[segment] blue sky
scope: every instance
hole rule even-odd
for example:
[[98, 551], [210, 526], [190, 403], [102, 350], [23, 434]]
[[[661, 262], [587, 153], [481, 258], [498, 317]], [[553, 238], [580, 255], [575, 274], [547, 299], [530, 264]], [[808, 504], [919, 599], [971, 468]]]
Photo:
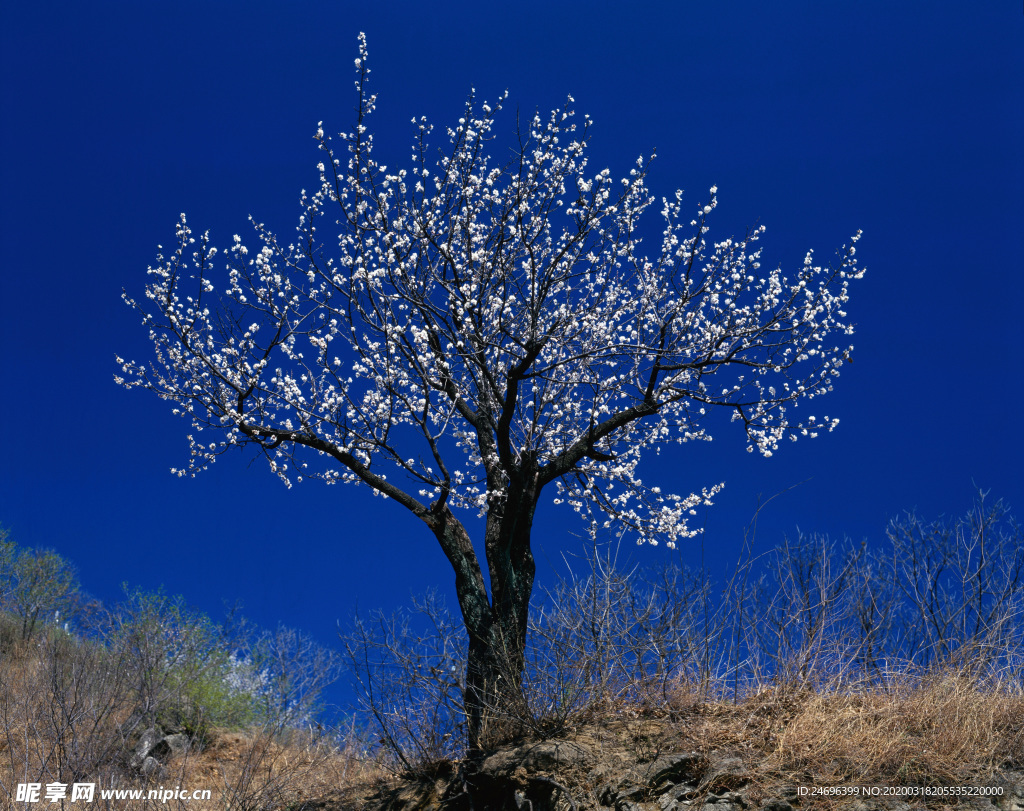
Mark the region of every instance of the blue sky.
[[[714, 183], [720, 189], [712, 236], [722, 238], [763, 222], [766, 263], [795, 269], [809, 247], [827, 258], [859, 228], [865, 233], [857, 251], [869, 274], [853, 289], [854, 359], [823, 406], [842, 421], [836, 433], [790, 445], [768, 460], [746, 453], [742, 433], [725, 425], [711, 444], [674, 449], [646, 467], [643, 479], [685, 492], [725, 480], [726, 490], [699, 518], [706, 535], [675, 552], [647, 547], [632, 551], [641, 562], [669, 555], [725, 573], [759, 501], [785, 490], [760, 516], [757, 545], [765, 549], [795, 530], [877, 540], [889, 518], [910, 507], [929, 517], [963, 512], [976, 482], [1024, 513], [1020, 416], [1024, 393], [1024, 21], [1019, 4], [1002, 2], [704, 3], [519, 2], [513, 5], [455, 3], [225, 2], [6, 3], [0, 18], [3, 108], [0, 220], [3, 235], [0, 426], [0, 521], [22, 545], [52, 547], [76, 563], [85, 587], [103, 600], [116, 601], [120, 583], [165, 588], [217, 616], [224, 601], [242, 601], [247, 615], [267, 626], [282, 620], [331, 643], [336, 623], [358, 609], [393, 609], [430, 585], [451, 595], [451, 573], [433, 538], [400, 508], [371, 498], [368, 491], [307, 483], [287, 491], [259, 459], [227, 457], [194, 481], [169, 475], [187, 461], [187, 425], [152, 395], [114, 386], [115, 355], [147, 361], [152, 351], [137, 317], [120, 301], [122, 287], [139, 296], [158, 243], [170, 244], [179, 211], [222, 246], [247, 229], [247, 214], [286, 234], [297, 223], [299, 190], [316, 182], [315, 124], [335, 132], [351, 126], [357, 33], [367, 32], [377, 105], [377, 147], [398, 165], [408, 156], [413, 114], [444, 125], [456, 118], [471, 87], [490, 100], [509, 90], [503, 123], [511, 130], [515, 112], [556, 107], [569, 93], [594, 120], [591, 165], [625, 173], [637, 156], [658, 149], [650, 185], [660, 195], [683, 187], [693, 207]], [[533, 531], [543, 586], [566, 552], [579, 551], [583, 528], [569, 512], [545, 504]]]

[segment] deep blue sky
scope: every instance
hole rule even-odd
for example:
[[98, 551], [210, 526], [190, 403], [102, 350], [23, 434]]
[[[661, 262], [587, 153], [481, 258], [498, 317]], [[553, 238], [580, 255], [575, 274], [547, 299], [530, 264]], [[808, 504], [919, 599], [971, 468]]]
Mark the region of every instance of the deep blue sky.
[[[1024, 398], [1024, 16], [1013, 2], [699, 3], [544, 2], [484, 3], [208, 2], [7, 2], [2, 10], [2, 211], [0, 520], [21, 544], [53, 547], [78, 565], [84, 586], [104, 600], [116, 600], [121, 582], [166, 589], [217, 615], [223, 600], [242, 600], [248, 615], [264, 625], [283, 621], [331, 642], [336, 621], [358, 608], [393, 608], [431, 584], [450, 594], [451, 574], [433, 538], [400, 508], [371, 498], [368, 491], [308, 483], [286, 490], [259, 461], [225, 458], [199, 479], [176, 479], [168, 470], [187, 461], [187, 425], [152, 395], [114, 386], [115, 355], [148, 361], [151, 349], [137, 318], [120, 300], [122, 286], [139, 296], [158, 243], [171, 244], [179, 211], [223, 246], [254, 217], [287, 235], [296, 224], [299, 190], [316, 184], [315, 124], [334, 132], [351, 126], [357, 33], [367, 32], [378, 104], [377, 147], [397, 165], [408, 156], [413, 114], [445, 125], [458, 115], [470, 86], [490, 100], [509, 89], [504, 126], [513, 127], [515, 110], [551, 109], [570, 93], [595, 122], [591, 166], [625, 172], [637, 156], [658, 148], [650, 182], [660, 195], [681, 187], [694, 207], [713, 183], [720, 189], [712, 236], [721, 239], [759, 221], [766, 225], [765, 263], [795, 268], [810, 247], [823, 259], [863, 228], [858, 254], [869, 271], [848, 308], [858, 327], [854, 359], [820, 410], [842, 418], [837, 433], [784, 447], [768, 461], [746, 452], [740, 430], [721, 430], [712, 444], [675, 449], [645, 470], [644, 480], [685, 492], [725, 479], [727, 489], [702, 517], [704, 554], [713, 568], [733, 559], [758, 501], [802, 481], [761, 515], [757, 544], [765, 549], [796, 528], [858, 539], [880, 537], [888, 518], [909, 507], [929, 516], [965, 510], [975, 482], [1006, 498], [1024, 518], [1021, 415]], [[564, 551], [580, 549], [574, 515], [545, 505], [534, 527], [543, 585]], [[701, 544], [695, 541], [677, 553], [684, 562], [699, 563]], [[669, 552], [644, 546], [634, 554], [655, 561]]]

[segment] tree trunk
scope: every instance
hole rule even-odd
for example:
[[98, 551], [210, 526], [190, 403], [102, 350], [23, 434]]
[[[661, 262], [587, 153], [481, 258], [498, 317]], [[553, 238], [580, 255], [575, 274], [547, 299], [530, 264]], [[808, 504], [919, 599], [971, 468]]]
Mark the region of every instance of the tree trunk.
[[530, 535], [537, 499], [535, 480], [517, 475], [509, 485], [497, 491], [501, 495], [493, 500], [486, 521], [485, 546], [490, 583], [490, 596], [471, 541], [464, 527], [442, 503], [432, 505], [430, 523], [435, 535], [454, 569], [456, 592], [469, 641], [464, 701], [467, 723], [467, 741], [470, 754], [479, 754], [493, 741], [517, 730], [527, 708], [522, 688], [528, 615], [535, 574], [535, 565], [530, 546]]
[[502, 629], [498, 616], [493, 616], [486, 636], [471, 632], [468, 650], [466, 684], [464, 694], [464, 708], [466, 713], [468, 745], [470, 756], [480, 753], [507, 736], [517, 731], [525, 704], [522, 688], [523, 654], [525, 635], [515, 635], [515, 629]]
[[493, 501], [487, 517], [485, 544], [491, 591], [489, 621], [475, 633], [469, 628], [470, 639], [465, 700], [471, 753], [485, 747], [488, 742], [518, 732], [527, 711], [522, 679], [525, 666], [525, 653], [529, 606], [535, 575], [535, 565], [530, 543], [532, 524], [538, 496], [533, 477], [527, 471], [513, 478], [503, 497]]

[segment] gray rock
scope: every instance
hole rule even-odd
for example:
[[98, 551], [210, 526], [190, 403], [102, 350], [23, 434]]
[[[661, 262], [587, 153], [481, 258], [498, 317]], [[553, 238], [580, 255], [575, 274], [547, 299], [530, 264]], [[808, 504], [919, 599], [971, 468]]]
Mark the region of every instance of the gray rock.
[[909, 811], [910, 805], [906, 802], [885, 797], [886, 798], [873, 798], [869, 801], [857, 800], [847, 806], [847, 811]]
[[641, 775], [648, 785], [656, 790], [668, 783], [672, 784], [697, 782], [708, 767], [708, 763], [706, 759], [696, 753], [682, 753], [659, 757], [642, 769]]
[[999, 798], [981, 797], [970, 797], [960, 803], [960, 808], [975, 811], [994, 811], [997, 807], [992, 800]]
[[157, 775], [162, 769], [162, 765], [155, 757], [147, 756], [141, 764], [140, 772], [146, 777], [151, 777]]
[[169, 735], [164, 738], [164, 742], [168, 745], [172, 756], [179, 756], [187, 753], [191, 747], [191, 740], [187, 734], [180, 733], [173, 735]]
[[704, 808], [716, 811], [741, 811], [747, 804], [744, 796], [738, 792], [727, 792], [722, 794], [710, 794], [706, 797]]
[[662, 796], [667, 797], [678, 803], [692, 799], [698, 796], [701, 792], [694, 785], [688, 784], [681, 784], [670, 787]]
[[161, 732], [155, 728], [149, 728], [143, 732], [137, 745], [131, 761], [132, 768], [137, 769], [141, 768], [152, 750], [159, 742], [163, 737]]
[[486, 759], [481, 767], [481, 772], [493, 774], [510, 774], [520, 767], [524, 768], [529, 772], [569, 769], [590, 769], [597, 760], [586, 746], [570, 741], [543, 741], [536, 743], [497, 752]]
[[647, 786], [627, 783], [620, 786], [615, 792], [616, 798], [632, 801], [642, 801], [648, 799], [649, 793]]
[[1002, 811], [1024, 811], [1024, 773], [1008, 770], [986, 784], [992, 787], [999, 787], [1003, 789], [1002, 795], [991, 797], [993, 804]]
[[749, 774], [741, 758], [735, 757], [727, 757], [713, 761], [701, 781], [700, 788], [705, 791], [718, 794], [737, 789], [749, 782]]
[[664, 794], [658, 800], [658, 805], [659, 811], [680, 811], [684, 806], [674, 797], [669, 794]]
[[150, 749], [149, 754], [152, 756], [165, 761], [179, 755], [186, 754], [190, 747], [190, 738], [185, 734], [180, 733], [172, 735], [168, 735], [162, 738]]
[[143, 733], [132, 757], [130, 763], [132, 768], [141, 771], [144, 775], [149, 776], [164, 763], [176, 756], [184, 754], [189, 750], [191, 743], [189, 737], [182, 733], [166, 736], [156, 728], [150, 728]]

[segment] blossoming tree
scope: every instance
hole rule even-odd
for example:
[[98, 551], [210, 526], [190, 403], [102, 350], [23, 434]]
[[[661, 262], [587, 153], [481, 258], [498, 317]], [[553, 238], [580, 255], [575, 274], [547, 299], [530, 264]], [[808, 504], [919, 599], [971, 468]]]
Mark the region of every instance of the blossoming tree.
[[[829, 267], [816, 265], [810, 253], [792, 276], [761, 267], [760, 226], [738, 239], [709, 242], [707, 221], [716, 205], [715, 187], [693, 217], [683, 215], [682, 192], [660, 202], [660, 243], [652, 254], [641, 253], [637, 227], [654, 200], [645, 184], [650, 162], [642, 158], [622, 180], [588, 167], [589, 117], [578, 122], [570, 105], [519, 127], [510, 160], [497, 163], [486, 150], [500, 106], [470, 100], [439, 152], [431, 146], [432, 125], [417, 118], [409, 168], [395, 170], [377, 161], [367, 122], [376, 100], [368, 91], [367, 45], [361, 35], [357, 72], [358, 112], [355, 128], [333, 140], [319, 127], [319, 188], [303, 197], [297, 239], [287, 245], [263, 225], [254, 223], [259, 249], [251, 252], [237, 235], [222, 266], [207, 233], [195, 239], [182, 214], [175, 250], [150, 268], [145, 300], [124, 299], [142, 314], [157, 352], [154, 364], [122, 361], [118, 384], [152, 390], [214, 442], [190, 435], [191, 463], [177, 475], [193, 475], [232, 447], [252, 446], [287, 485], [308, 478], [366, 486], [417, 516], [437, 541], [454, 570], [457, 596], [469, 639], [465, 697], [470, 747], [477, 747], [488, 709], [519, 690], [528, 607], [535, 574], [530, 531], [542, 493], [582, 514], [593, 531], [613, 523], [633, 530], [641, 541], [674, 543], [695, 534], [686, 520], [721, 488], [717, 483], [698, 494], [678, 495], [645, 485], [637, 474], [642, 456], [667, 444], [709, 439], [709, 416], [722, 409], [745, 431], [749, 448], [769, 457], [782, 440], [833, 429], [836, 419], [793, 419], [791, 406], [829, 391], [851, 347], [833, 344], [853, 332], [845, 314], [849, 279], [860, 278], [852, 241]], [[482, 514], [485, 561], [479, 560], [463, 519]]]

